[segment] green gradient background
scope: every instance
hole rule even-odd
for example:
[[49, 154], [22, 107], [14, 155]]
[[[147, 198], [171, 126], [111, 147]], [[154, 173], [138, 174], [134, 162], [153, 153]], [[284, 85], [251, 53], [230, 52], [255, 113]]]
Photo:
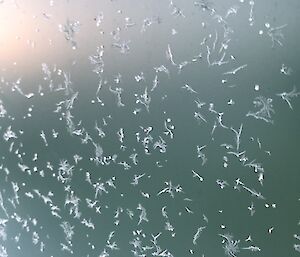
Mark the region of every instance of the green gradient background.
[[[15, 131], [24, 130], [22, 151], [26, 153], [24, 161], [28, 166], [45, 168], [45, 163], [50, 160], [56, 167], [61, 159], [71, 160], [75, 153], [85, 157], [74, 170], [72, 187], [82, 200], [80, 209], [87, 218], [92, 218], [97, 228], [94, 232], [85, 228], [68, 215], [68, 208], [62, 210], [64, 218], [76, 226], [73, 244], [74, 256], [99, 256], [105, 245], [109, 232], [115, 229], [117, 242], [121, 250], [112, 252], [110, 256], [133, 256], [127, 243], [133, 239], [132, 230], [141, 229], [149, 236], [163, 230], [164, 221], [160, 209], [167, 204], [171, 223], [175, 226], [176, 239], [164, 233], [160, 238], [160, 245], [170, 250], [176, 257], [195, 256], [225, 256], [219, 233], [231, 232], [235, 239], [240, 239], [242, 247], [250, 245], [244, 241], [251, 233], [255, 245], [263, 249], [258, 253], [242, 250], [237, 256], [271, 256], [275, 257], [300, 255], [293, 248], [297, 241], [292, 235], [299, 234], [300, 198], [299, 152], [300, 134], [299, 98], [292, 99], [293, 110], [275, 94], [290, 91], [295, 84], [299, 90], [300, 58], [299, 38], [300, 2], [296, 0], [255, 2], [254, 11], [255, 24], [249, 27], [249, 3], [242, 4], [237, 15], [228, 19], [234, 31], [228, 52], [236, 57], [237, 64], [218, 67], [208, 67], [204, 49], [202, 61], [186, 67], [179, 76], [166, 59], [165, 52], [170, 43], [176, 61], [189, 60], [200, 52], [200, 42], [211, 33], [213, 37], [216, 30], [221, 33], [217, 20], [193, 6], [193, 1], [175, 1], [185, 14], [186, 19], [171, 17], [168, 1], [140, 1], [136, 0], [116, 1], [57, 1], [52, 8], [47, 1], [19, 1], [17, 9], [8, 0], [0, 5], [1, 12], [7, 14], [1, 17], [0, 25], [13, 20], [12, 35], [20, 36], [18, 51], [7, 48], [7, 42], [14, 41], [14, 37], [0, 36], [0, 49], [3, 57], [0, 61], [1, 77], [10, 82], [22, 78], [21, 87], [24, 92], [37, 92], [39, 83], [43, 86], [44, 97], [37, 95], [29, 100], [11, 91], [11, 84], [0, 83], [1, 93], [0, 97], [9, 113], [17, 118], [13, 121], [6, 118], [0, 118], [1, 135], [10, 124]], [[23, 217], [36, 217], [39, 225], [35, 229], [46, 244], [45, 252], [41, 254], [31, 241], [32, 230], [28, 233], [15, 222], [10, 222], [7, 227], [8, 239], [3, 243], [11, 257], [70, 256], [67, 252], [61, 252], [59, 243], [64, 241], [64, 235], [56, 219], [52, 217], [41, 199], [29, 199], [22, 194], [32, 189], [39, 189], [43, 192], [53, 191], [56, 204], [63, 207], [65, 195], [62, 185], [49, 175], [44, 179], [36, 174], [28, 176], [17, 168], [18, 158], [9, 151], [9, 143], [0, 140], [1, 165], [11, 171], [6, 182], [4, 169], [0, 170], [0, 189], [5, 197], [12, 197], [11, 181], [25, 182], [26, 186], [20, 190], [20, 205], [15, 210], [5, 198], [5, 204], [10, 214], [16, 212]], [[119, 154], [122, 161], [133, 148], [138, 149], [140, 165], [125, 172], [121, 166], [96, 167], [87, 160], [94, 153], [91, 145], [82, 145], [79, 139], [68, 135], [64, 124], [53, 111], [56, 104], [65, 98], [62, 92], [49, 92], [41, 70], [41, 63], [46, 63], [51, 67], [55, 64], [60, 68], [71, 73], [72, 89], [80, 93], [72, 111], [76, 122], [82, 119], [82, 124], [101, 145], [106, 153], [118, 152], [120, 145], [115, 134], [121, 126], [127, 132], [125, 140], [128, 152]], [[212, 141], [210, 134], [213, 123], [199, 125], [194, 119], [195, 97], [180, 88], [187, 82], [199, 93], [197, 97], [207, 103], [214, 103], [216, 109], [224, 113], [224, 124], [238, 128], [243, 122], [242, 147], [255, 159], [262, 163], [266, 171], [264, 184], [261, 188], [253, 171], [241, 166], [236, 159], [231, 158], [227, 169], [223, 168], [224, 149], [219, 146], [223, 143], [232, 143], [233, 134], [218, 128]], [[176, 127], [174, 140], [168, 142], [167, 154], [154, 153], [149, 157], [143, 155], [143, 150], [136, 142], [134, 134], [142, 126], [154, 126], [154, 133], [163, 131], [163, 121], [169, 116]], [[98, 80], [87, 57], [96, 53], [96, 46], [105, 45], [104, 61], [105, 65], [104, 77], [112, 86], [114, 75], [122, 74], [122, 99], [126, 106], [122, 108], [116, 107], [116, 99], [106, 86], [101, 93], [101, 98], [105, 103], [104, 107], [91, 103], [97, 89]], [[86, 196], [92, 198], [93, 192], [83, 178], [86, 170], [105, 180], [116, 175], [118, 188], [100, 198], [103, 213], [98, 216], [84, 205]], [[136, 106], [134, 93], [142, 94], [145, 86], [151, 89], [155, 73], [153, 68], [162, 64], [170, 68], [171, 76], [159, 73], [160, 86], [151, 94], [150, 114], [144, 110], [135, 117], [132, 112]], [[249, 110], [254, 110], [253, 99], [259, 95], [273, 98], [275, 112], [273, 125], [246, 116]], [[114, 225], [112, 215], [117, 207], [136, 209], [139, 202], [146, 208], [149, 222], [137, 227], [137, 211], [133, 224], [124, 213], [119, 226]], [[116, 49], [111, 47], [112, 40], [111, 31], [124, 26], [124, 19], [129, 15], [137, 25], [127, 30], [121, 29], [121, 40], [131, 40], [129, 53], [123, 55]], [[67, 18], [80, 21], [81, 25], [75, 38], [79, 48], [74, 51], [58, 30], [58, 24], [64, 24]], [[257, 32], [264, 28], [265, 21], [274, 26], [289, 24], [283, 31], [284, 36], [283, 47], [271, 47], [271, 39], [265, 34], [261, 36]], [[265, 208], [264, 203], [252, 197], [245, 191], [239, 192], [231, 189], [236, 178], [240, 178], [251, 188], [257, 188], [267, 199], [268, 204], [276, 203], [277, 208]], [[185, 194], [171, 198], [167, 195], [155, 196], [168, 180], [183, 186]], [[108, 136], [102, 140], [96, 137], [94, 121], [111, 114], [113, 118], [106, 130]], [[222, 73], [245, 63], [249, 66], [235, 76], [228, 77], [228, 84], [222, 84]], [[238, 1], [218, 1], [212, 3], [219, 13], [225, 14], [231, 5], [241, 5]], [[144, 33], [140, 33], [143, 18], [161, 16], [161, 24], [153, 24]], [[209, 162], [203, 168], [196, 154], [196, 145], [207, 145], [205, 152]], [[134, 174], [145, 173], [151, 176], [151, 181], [141, 180], [139, 187], [132, 187], [130, 183]], [[194, 247], [191, 241], [197, 228], [206, 224], [206, 228]], [[294, 69], [290, 77], [279, 74], [282, 62]], [[256, 143], [251, 141], [251, 137], [260, 138], [263, 150], [271, 150], [271, 157], [259, 150]], [[94, 19], [101, 10], [104, 14], [104, 20], [100, 27], [96, 28]], [[231, 186], [221, 190], [216, 184], [216, 179], [225, 179]], [[204, 184], [192, 178], [191, 169], [200, 173], [205, 179]], [[42, 129], [49, 137], [49, 147], [45, 147], [39, 135]], [[62, 142], [50, 138], [52, 127], [59, 131]], [[146, 82], [136, 83], [133, 77], [141, 72], [145, 74]], [[31, 119], [22, 119], [32, 103], [34, 106]], [[256, 212], [252, 218], [246, 208], [255, 202]], [[37, 46], [32, 50], [26, 43], [27, 39], [35, 40]], [[18, 233], [22, 234], [19, 244], [13, 243], [13, 238]], [[150, 200], [141, 197], [140, 190], [151, 194]], [[185, 212], [184, 206], [188, 206], [195, 212], [192, 216]], [[42, 12], [53, 14], [50, 20], [43, 19]], [[33, 153], [39, 153], [39, 161], [32, 162]], [[163, 168], [154, 167], [157, 160], [165, 164]], [[182, 202], [183, 197], [193, 198], [194, 202]], [[202, 213], [209, 217], [208, 225], [203, 221]], [[236, 102], [232, 107], [227, 104], [230, 98]], [[260, 84], [260, 92], [254, 90], [254, 84]], [[172, 27], [178, 31], [177, 35], [171, 36]], [[200, 25], [203, 21], [208, 23], [206, 29]], [[89, 241], [97, 248], [92, 252]], [[220, 228], [221, 223], [227, 226], [226, 231]], [[269, 227], [274, 227], [273, 234], [268, 233]], [[193, 249], [195, 254], [190, 256], [189, 249]], [[48, 39], [54, 41], [50, 47]], [[21, 251], [17, 250], [17, 245], [21, 245]]]

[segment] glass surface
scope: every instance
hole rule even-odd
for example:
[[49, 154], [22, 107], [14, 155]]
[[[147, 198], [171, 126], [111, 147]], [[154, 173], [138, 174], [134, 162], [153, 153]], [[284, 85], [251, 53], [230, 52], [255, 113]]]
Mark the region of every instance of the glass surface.
[[178, 0], [103, 0], [99, 1], [59, 0], [1, 0], [0, 6], [0, 257], [38, 257], [43, 256], [108, 257], [151, 256], [178, 257], [197, 256], [201, 257], [300, 256], [300, 176], [299, 172], [300, 118], [300, 50], [299, 46], [300, 0], [279, 1], [235, 0], [196, 1]]

